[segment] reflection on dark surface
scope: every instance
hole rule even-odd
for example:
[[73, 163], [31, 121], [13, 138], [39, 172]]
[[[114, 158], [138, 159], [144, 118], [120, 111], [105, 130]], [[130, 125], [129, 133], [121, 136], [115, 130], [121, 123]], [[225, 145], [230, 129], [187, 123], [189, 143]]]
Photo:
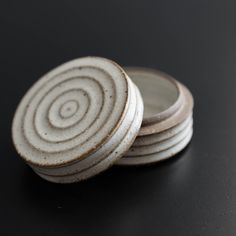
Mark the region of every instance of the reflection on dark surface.
[[[161, 206], [164, 202], [168, 201], [172, 204], [177, 201], [175, 198], [184, 193], [184, 188], [188, 180], [189, 172], [191, 175], [191, 169], [194, 159], [189, 158], [193, 147], [189, 147], [172, 159], [153, 165], [138, 167], [122, 167], [116, 166], [106, 172], [86, 181], [80, 183], [65, 185], [55, 184], [45, 181], [40, 178], [29, 168], [25, 168], [21, 174], [20, 183], [20, 187], [24, 193], [24, 199], [30, 209], [37, 212], [37, 217], [50, 219], [60, 218], [60, 221], [70, 222], [77, 222], [76, 225], [80, 228], [80, 232], [89, 230], [86, 222], [93, 222], [93, 227], [106, 227], [111, 233], [115, 227], [121, 234], [128, 229], [135, 233], [133, 230], [137, 231], [144, 230], [142, 226], [142, 219], [153, 207], [151, 203], [154, 199], [156, 203], [155, 208], [159, 213], [163, 210]], [[168, 200], [165, 196], [170, 188], [173, 194]], [[167, 214], [163, 211], [162, 217]], [[137, 229], [132, 229], [135, 224]], [[132, 225], [130, 229], [128, 225]]]

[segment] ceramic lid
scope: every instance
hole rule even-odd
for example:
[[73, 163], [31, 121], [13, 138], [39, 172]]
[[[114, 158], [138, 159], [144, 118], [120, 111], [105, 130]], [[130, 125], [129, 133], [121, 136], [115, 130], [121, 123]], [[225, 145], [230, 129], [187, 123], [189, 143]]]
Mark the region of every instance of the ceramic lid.
[[143, 105], [141, 96], [137, 88], [122, 69], [115, 63], [107, 59], [96, 57], [86, 57], [73, 60], [62, 65], [52, 70], [37, 81], [29, 90], [21, 101], [16, 111], [13, 123], [12, 130], [13, 140], [17, 151], [23, 159], [33, 167], [36, 172], [46, 178], [55, 182], [72, 182], [89, 177], [105, 169], [123, 155], [128, 149], [133, 142], [138, 132], [141, 125], [143, 114]]

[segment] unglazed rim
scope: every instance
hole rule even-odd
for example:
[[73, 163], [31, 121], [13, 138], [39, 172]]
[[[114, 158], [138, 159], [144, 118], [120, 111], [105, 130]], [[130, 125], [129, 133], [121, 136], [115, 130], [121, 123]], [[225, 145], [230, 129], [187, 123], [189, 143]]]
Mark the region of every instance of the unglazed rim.
[[[129, 95], [128, 82], [129, 79], [121, 67], [114, 62], [110, 60], [104, 58], [96, 57], [88, 57], [84, 58], [81, 58], [73, 60], [55, 68], [44, 76], [31, 87], [26, 94], [22, 99], [18, 107], [13, 121], [12, 130], [13, 141], [17, 151], [22, 158], [28, 163], [34, 166], [49, 167], [51, 168], [61, 166], [68, 165], [68, 163], [72, 163], [86, 157], [88, 155], [95, 151], [97, 148], [102, 146], [116, 131], [119, 127], [127, 111], [128, 106], [127, 99]], [[77, 62], [82, 60], [91, 60], [96, 62], [99, 64], [97, 60], [103, 61], [101, 63], [106, 63], [111, 65], [111, 67], [116, 68], [117, 71], [114, 73], [118, 73], [120, 77], [123, 77], [124, 83], [122, 84], [126, 86], [124, 96], [126, 101], [118, 118], [116, 123], [106, 136], [98, 143], [92, 147], [84, 153], [79, 156], [75, 156], [65, 161], [63, 160], [58, 160], [57, 162], [53, 161], [49, 162], [43, 162], [42, 160], [38, 161], [33, 160], [26, 156], [22, 154], [22, 150], [19, 150], [20, 145], [17, 142], [15, 137], [14, 137], [19, 128], [16, 128], [16, 126], [19, 126], [17, 119], [18, 119], [17, 114], [21, 108], [22, 101], [27, 97], [28, 101], [30, 99], [26, 96], [33, 96], [35, 91], [31, 91], [36, 89], [35, 87], [39, 85], [41, 86], [44, 82], [49, 80], [51, 76], [56, 76], [59, 72], [64, 74], [63, 70], [77, 63]], [[94, 64], [92, 63], [88, 65], [91, 66]], [[27, 94], [32, 93], [29, 95]]]
[[132, 81], [132, 77], [138, 74], [141, 78], [141, 75], [146, 76], [144, 75], [149, 75], [161, 78], [164, 80], [168, 80], [175, 88], [177, 92], [177, 98], [174, 103], [170, 105], [167, 109], [161, 112], [155, 114], [151, 116], [143, 118], [142, 127], [148, 126], [162, 121], [166, 119], [175, 113], [180, 107], [183, 101], [183, 96], [180, 85], [173, 77], [161, 71], [154, 69], [139, 67], [124, 67], [125, 72], [128, 74]]

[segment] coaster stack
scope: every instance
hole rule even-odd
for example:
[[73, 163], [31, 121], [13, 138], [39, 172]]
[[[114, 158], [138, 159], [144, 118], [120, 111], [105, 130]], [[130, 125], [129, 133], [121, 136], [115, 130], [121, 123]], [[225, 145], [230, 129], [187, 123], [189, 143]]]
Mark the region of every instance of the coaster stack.
[[193, 110], [193, 98], [189, 90], [185, 86], [168, 75], [162, 72], [154, 70], [142, 68], [126, 68], [125, 71], [139, 88], [144, 102], [144, 116], [141, 128], [138, 136], [130, 149], [123, 158], [118, 161], [117, 164], [124, 165], [139, 165], [157, 162], [171, 157], [185, 148], [190, 141], [193, 133], [193, 120], [192, 116]]
[[12, 129], [13, 141], [17, 151], [22, 158], [32, 167], [35, 172], [43, 178], [53, 182], [62, 183], [69, 183], [79, 181], [95, 175], [106, 169], [120, 158], [129, 148], [132, 144], [138, 133], [142, 122], [143, 114], [143, 104], [141, 96], [137, 88], [121, 68], [115, 63], [107, 59], [95, 57], [87, 57], [74, 60], [64, 64], [51, 71], [35, 83], [26, 94], [23, 98], [18, 107], [14, 117]]

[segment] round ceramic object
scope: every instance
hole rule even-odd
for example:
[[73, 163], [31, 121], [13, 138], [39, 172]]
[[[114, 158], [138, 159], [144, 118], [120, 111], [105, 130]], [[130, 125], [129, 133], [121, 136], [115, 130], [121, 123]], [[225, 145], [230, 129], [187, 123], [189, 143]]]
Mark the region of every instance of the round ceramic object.
[[193, 99], [191, 94], [186, 87], [168, 75], [162, 72], [150, 69], [140, 68], [125, 68], [126, 72], [139, 88], [143, 98], [144, 104], [144, 116], [141, 129], [138, 136], [130, 149], [121, 160], [118, 161], [117, 164], [128, 165], [144, 164], [158, 161], [169, 158], [180, 151], [185, 147], [192, 137], [192, 123]]
[[118, 162], [119, 165], [142, 165], [149, 164], [165, 160], [172, 157], [180, 152], [188, 145], [191, 140], [193, 132], [192, 128], [188, 133], [185, 138], [175, 145], [171, 147], [170, 148], [160, 152], [148, 155], [127, 157], [120, 159]]
[[[147, 145], [142, 144], [138, 146], [132, 146], [126, 154], [125, 156], [127, 157], [130, 156], [140, 156], [152, 154], [160, 152], [164, 150], [168, 149], [173, 146], [180, 142], [189, 132], [192, 128], [192, 119], [191, 119], [184, 128], [174, 135], [169, 134], [168, 132], [165, 131], [165, 133], [168, 133], [166, 136], [171, 136], [161, 141], [156, 142], [151, 144], [145, 144]], [[160, 136], [164, 135], [161, 132]], [[177, 126], [176, 131], [178, 128]], [[159, 136], [159, 134], [156, 135]]]
[[169, 129], [159, 133], [155, 134], [148, 135], [144, 136], [138, 136], [135, 141], [132, 145], [132, 147], [136, 147], [150, 145], [155, 144], [168, 139], [176, 135], [181, 132], [188, 126], [193, 124], [193, 122], [192, 113], [188, 118], [179, 124]]
[[140, 128], [139, 136], [159, 133], [170, 128], [175, 126], [183, 121], [192, 113], [193, 105], [193, 98], [189, 90], [182, 84], [170, 76], [165, 73], [156, 70], [144, 68], [136, 68], [128, 67], [124, 69], [135, 84], [136, 84], [140, 91], [144, 102], [144, 117], [141, 129]]
[[129, 148], [133, 142], [138, 132], [141, 125], [143, 114], [143, 105], [141, 96], [137, 88], [121, 68], [115, 63], [107, 59], [95, 57], [87, 57], [74, 60], [64, 64], [54, 69], [44, 76], [33, 85], [23, 98], [18, 107], [14, 117], [12, 129], [13, 141], [17, 151], [24, 160], [41, 176], [50, 181], [62, 183], [73, 182], [88, 178], [104, 170], [121, 157]]

